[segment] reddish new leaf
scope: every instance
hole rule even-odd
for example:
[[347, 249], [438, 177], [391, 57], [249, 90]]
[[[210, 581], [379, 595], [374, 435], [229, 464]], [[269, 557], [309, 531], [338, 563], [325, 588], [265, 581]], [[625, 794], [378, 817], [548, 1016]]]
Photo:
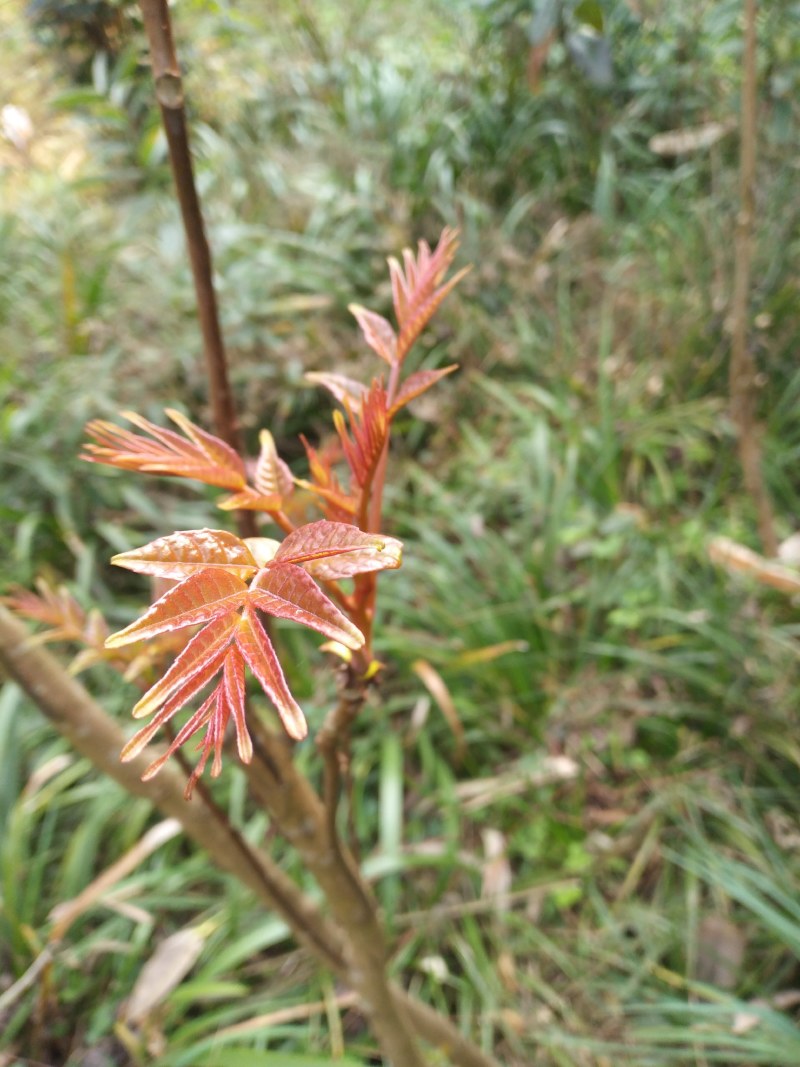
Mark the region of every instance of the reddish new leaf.
[[352, 496], [343, 489], [333, 468], [334, 457], [329, 448], [319, 451], [315, 450], [301, 434], [301, 439], [307, 454], [311, 476], [311, 481], [298, 480], [298, 485], [313, 492], [324, 501], [323, 510], [329, 519], [335, 521], [346, 521], [352, 518], [356, 510], [356, 503]]
[[204, 569], [220, 569], [242, 578], [250, 578], [258, 569], [258, 564], [246, 543], [234, 534], [223, 530], [202, 529], [178, 532], [155, 540], [140, 548], [116, 555], [112, 559], [112, 563], [138, 573], [180, 579]]
[[[171, 757], [191, 736], [199, 731], [215, 717], [219, 717], [225, 713], [220, 704], [220, 698], [222, 683], [220, 683], [177, 733], [165, 752], [148, 766], [142, 776], [142, 781], [148, 781], [156, 775]], [[213, 745], [212, 727], [209, 725], [202, 745], [204, 750], [200, 760], [188, 780], [184, 795], [187, 800], [191, 798], [194, 786], [202, 773]], [[148, 727], [134, 736], [123, 751], [122, 762], [132, 759], [151, 739], [153, 731]]]
[[[223, 670], [223, 676], [216, 688], [178, 732], [167, 750], [146, 769], [142, 780], [148, 780], [155, 776], [173, 754], [195, 733], [206, 726], [205, 736], [198, 747], [202, 749], [201, 757], [187, 784], [185, 795], [189, 800], [195, 784], [202, 774], [210, 754], [214, 754], [211, 775], [216, 778], [220, 773], [222, 766], [222, 750], [226, 728], [231, 716], [234, 721], [239, 755], [244, 763], [251, 762], [253, 751], [252, 743], [246, 724], [245, 709], [244, 661], [236, 646], [231, 646], [226, 652]], [[126, 748], [140, 750], [152, 734], [151, 727], [147, 727], [133, 738]]]
[[233, 646], [229, 651], [225, 662], [223, 680], [227, 703], [233, 717], [236, 732], [238, 755], [245, 764], [251, 761], [253, 753], [253, 745], [247, 728], [245, 711], [246, 703], [245, 668], [244, 660], [237, 647]]
[[286, 537], [275, 555], [275, 562], [292, 563], [302, 566], [309, 574], [320, 580], [336, 580], [371, 571], [398, 568], [401, 562], [402, 542], [386, 535], [368, 533], [351, 524], [320, 520], [301, 527]]
[[391, 418], [408, 403], [425, 392], [443, 377], [458, 369], [458, 364], [453, 364], [445, 368], [434, 370], [421, 370], [409, 376], [403, 383], [397, 394], [389, 413]]
[[432, 253], [426, 242], [420, 240], [416, 259], [410, 249], [403, 252], [403, 268], [394, 257], [389, 262], [396, 317], [401, 328], [397, 343], [397, 361], [402, 362], [415, 341], [442, 301], [466, 273], [466, 269], [461, 271], [445, 284], [440, 285], [454, 258], [458, 243], [456, 230], [444, 229], [436, 249]]
[[369, 346], [383, 359], [391, 366], [397, 361], [397, 338], [391, 324], [380, 315], [356, 304], [351, 304], [348, 309], [355, 317]]
[[216, 503], [219, 508], [226, 511], [237, 510], [251, 510], [267, 512], [275, 512], [281, 510], [284, 499], [278, 495], [272, 495], [266, 496], [247, 486], [246, 489], [226, 497]]
[[[307, 729], [302, 712], [290, 693], [279, 662], [255, 611], [260, 610], [302, 623], [355, 650], [365, 643], [362, 635], [317, 586], [305, 569], [340, 576], [399, 564], [399, 542], [363, 533], [355, 527], [324, 521], [293, 531], [282, 544], [266, 538], [242, 540], [224, 531], [183, 531], [122, 556], [116, 561], [150, 573], [187, 574], [181, 582], [163, 595], [143, 617], [106, 641], [113, 648], [202, 623], [206, 626], [192, 638], [161, 679], [140, 699], [133, 712], [135, 718], [154, 713], [152, 721], [127, 744], [122, 755], [127, 760], [139, 753], [161, 727], [205, 687], [222, 668], [223, 678], [215, 691], [190, 718], [171, 745], [170, 752], [203, 727], [207, 726], [200, 762], [189, 783], [189, 792], [213, 751], [213, 774], [220, 766], [222, 737], [226, 723], [233, 717], [241, 752], [249, 758], [251, 749], [245, 721], [243, 663], [247, 663], [274, 704], [290, 737], [304, 737]], [[152, 763], [147, 774], [155, 774], [169, 754]], [[248, 587], [242, 576], [256, 578]]]
[[368, 485], [387, 443], [389, 428], [389, 419], [387, 407], [387, 395], [380, 381], [374, 380], [368, 392], [363, 395], [358, 411], [346, 406], [350, 422], [350, 434], [341, 411], [334, 412], [333, 420], [354, 481], [362, 488]]
[[[133, 710], [134, 717], [142, 717], [156, 710], [178, 691], [184, 695], [179, 706], [185, 704], [213, 675], [221, 664], [220, 655], [229, 644], [238, 624], [238, 614], [229, 614], [212, 621], [202, 630], [193, 637], [160, 680], [138, 701]], [[194, 685], [202, 677], [202, 683]], [[208, 675], [213, 663], [214, 669]]]
[[261, 571], [252, 584], [248, 600], [258, 608], [269, 614], [301, 623], [355, 650], [363, 646], [364, 638], [362, 634], [318, 587], [306, 571], [299, 566], [287, 563], [273, 565]]
[[87, 623], [87, 616], [80, 605], [64, 586], [54, 589], [42, 578], [36, 581], [37, 594], [23, 588], [14, 588], [7, 596], [0, 598], [0, 602], [7, 604], [13, 611], [34, 621], [42, 623], [51, 628], [47, 632], [37, 635], [37, 640], [42, 642], [63, 640], [72, 641], [82, 640]]
[[289, 736], [297, 740], [304, 738], [308, 732], [304, 715], [289, 691], [282, 669], [267, 635], [258, 619], [254, 609], [247, 605], [238, 621], [236, 633], [236, 642], [245, 660], [274, 705]]
[[465, 268], [460, 271], [446, 284], [435, 290], [428, 299], [419, 301], [412, 306], [412, 312], [401, 332], [398, 341], [398, 359], [403, 360], [424, 328], [432, 317], [444, 299], [468, 272], [469, 268]]
[[278, 455], [273, 437], [268, 430], [262, 430], [259, 435], [260, 453], [256, 466], [254, 481], [256, 489], [264, 495], [276, 494], [286, 498], [294, 492], [294, 484], [292, 475], [288, 466]]
[[444, 277], [455, 256], [458, 245], [458, 232], [451, 228], [445, 228], [433, 254], [426, 241], [419, 241], [417, 258], [410, 249], [403, 250], [403, 268], [392, 256], [389, 261], [395, 311], [399, 325], [403, 327], [414, 315], [414, 306], [427, 300]]
[[257, 537], [244, 538], [244, 541], [251, 553], [259, 568], [264, 567], [273, 560], [280, 546], [281, 542], [273, 538]]
[[238, 609], [248, 594], [248, 587], [242, 580], [227, 571], [203, 569], [191, 575], [179, 584], [170, 589], [140, 618], [124, 629], [114, 634], [106, 640], [106, 647], [112, 648], [149, 638], [161, 633], [211, 621]]
[[221, 471], [228, 470], [238, 475], [244, 480], [245, 476], [244, 464], [235, 449], [219, 438], [203, 430], [178, 411], [169, 408], [164, 410], [168, 416], [196, 446], [202, 455], [217, 468]]
[[266, 429], [260, 432], [260, 453], [254, 472], [254, 487], [248, 486], [243, 490], [217, 503], [219, 508], [226, 510], [243, 509], [270, 512], [281, 510], [284, 499], [290, 497], [294, 490], [294, 482], [287, 464], [278, 456], [272, 436]]
[[247, 485], [244, 465], [237, 453], [224, 442], [199, 428], [179, 412], [168, 409], [167, 414], [180, 428], [187, 437], [182, 437], [176, 432], [159, 427], [135, 413], [125, 412], [122, 416], [150, 436], [142, 436], [103, 420], [94, 420], [87, 425], [87, 432], [94, 440], [85, 446], [81, 458], [126, 469], [190, 478], [212, 485], [235, 490], [244, 489]]
[[307, 372], [304, 376], [308, 381], [326, 388], [334, 397], [340, 403], [344, 406], [348, 405], [352, 408], [358, 407], [367, 388], [363, 383], [340, 374], [319, 372]]
[[[163, 725], [181, 708], [171, 701], [155, 715], [151, 722], [134, 734], [124, 746], [120, 754], [120, 762], [129, 762], [143, 751]], [[213, 693], [191, 717], [180, 731], [167, 753], [157, 761], [146, 770], [145, 775], [149, 779], [179, 746], [177, 737], [182, 737], [181, 744], [192, 734], [191, 724], [196, 722], [195, 729], [202, 725], [202, 714], [209, 709]], [[219, 670], [226, 654], [222, 652], [215, 666], [215, 672]], [[204, 680], [206, 684], [214, 674], [212, 674]]]
[[[123, 748], [120, 758], [124, 763], [139, 754], [161, 727], [168, 721], [213, 679], [223, 665], [232, 645], [219, 650], [204, 667], [178, 688], [154, 716], [148, 725], [136, 733]], [[199, 722], [198, 717], [204, 708], [209, 706], [207, 700], [196, 713], [189, 719], [180, 732], [184, 740], [192, 733], [191, 724]]]

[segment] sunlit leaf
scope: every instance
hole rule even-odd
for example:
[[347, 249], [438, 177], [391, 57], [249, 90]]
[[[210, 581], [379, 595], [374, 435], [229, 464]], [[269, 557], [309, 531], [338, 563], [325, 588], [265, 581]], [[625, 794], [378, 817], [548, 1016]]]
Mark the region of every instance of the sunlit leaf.
[[307, 726], [305, 717], [289, 691], [282, 669], [272, 646], [253, 608], [246, 606], [241, 617], [237, 622], [236, 642], [246, 662], [274, 705], [289, 736], [299, 741], [307, 735]]
[[306, 525], [286, 537], [275, 556], [275, 561], [299, 564], [314, 577], [321, 580], [334, 580], [372, 571], [398, 568], [401, 562], [402, 542], [386, 535], [368, 533], [350, 524], [320, 520]]
[[195, 572], [178, 585], [172, 588], [150, 607], [144, 615], [124, 629], [110, 636], [106, 641], [106, 647], [113, 648], [154, 636], [160, 633], [210, 621], [238, 608], [248, 593], [248, 587], [241, 579], [225, 570], [204, 570]]
[[259, 568], [247, 544], [234, 534], [224, 530], [202, 529], [177, 532], [155, 540], [144, 546], [112, 557], [112, 563], [139, 573], [180, 579], [200, 570], [216, 568], [223, 569], [241, 578], [250, 578]]
[[283, 565], [275, 565], [260, 572], [252, 585], [248, 601], [267, 613], [303, 624], [356, 650], [364, 645], [363, 635], [318, 587], [306, 571], [295, 565], [287, 563]]

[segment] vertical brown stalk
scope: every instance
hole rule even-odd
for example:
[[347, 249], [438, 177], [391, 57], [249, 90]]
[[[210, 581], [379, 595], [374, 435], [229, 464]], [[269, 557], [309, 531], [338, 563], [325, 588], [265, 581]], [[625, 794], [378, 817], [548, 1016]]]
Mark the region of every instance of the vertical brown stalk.
[[[227, 358], [219, 318], [210, 246], [207, 239], [192, 166], [181, 73], [174, 44], [167, 0], [139, 0], [149, 44], [156, 94], [162, 117], [192, 270], [207, 373], [215, 433], [242, 455], [242, 447], [234, 401], [229, 379]], [[254, 514], [249, 511], [236, 512], [238, 530], [243, 537], [257, 536], [258, 529]]]
[[226, 355], [219, 320], [210, 247], [207, 241], [199, 199], [194, 179], [185, 111], [181, 73], [174, 46], [167, 0], [139, 0], [150, 50], [156, 95], [160, 107], [189, 253], [195, 288], [212, 404], [215, 432], [237, 451], [241, 451], [235, 409], [228, 376]]
[[757, 0], [744, 0], [744, 43], [741, 100], [740, 141], [740, 204], [736, 223], [734, 283], [731, 310], [731, 356], [729, 370], [729, 383], [731, 416], [738, 436], [738, 448], [745, 486], [755, 505], [762, 548], [767, 556], [773, 557], [778, 553], [772, 507], [763, 476], [760, 434], [756, 416], [757, 370], [753, 355], [748, 345], [749, 305], [755, 212], [757, 121], [756, 23]]

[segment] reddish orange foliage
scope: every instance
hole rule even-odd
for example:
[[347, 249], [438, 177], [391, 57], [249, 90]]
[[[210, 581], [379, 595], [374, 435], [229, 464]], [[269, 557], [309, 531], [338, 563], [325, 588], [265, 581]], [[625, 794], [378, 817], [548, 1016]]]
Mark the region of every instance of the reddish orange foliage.
[[400, 565], [401, 545], [396, 539], [367, 534], [353, 526], [324, 520], [301, 527], [280, 543], [262, 538], [243, 540], [226, 531], [203, 530], [179, 532], [113, 558], [116, 564], [142, 573], [183, 579], [160, 598], [140, 619], [107, 639], [106, 647], [115, 648], [168, 632], [202, 625], [160, 680], [146, 692], [133, 709], [135, 718], [155, 713], [150, 723], [136, 734], [124, 748], [122, 760], [132, 759], [148, 744], [156, 732], [221, 672], [222, 676], [213, 691], [175, 737], [167, 752], [148, 767], [146, 777], [152, 776], [188, 737], [205, 727], [201, 758], [187, 785], [187, 797], [213, 751], [212, 775], [219, 774], [224, 731], [231, 717], [235, 725], [239, 757], [247, 763], [253, 755], [245, 718], [245, 663], [250, 669], [275, 707], [289, 736], [299, 740], [307, 734], [304, 715], [292, 696], [267, 633], [258, 617], [257, 611], [299, 622], [354, 650], [365, 644], [361, 633], [312, 580], [335, 580], [364, 572], [396, 567]]
[[[370, 651], [377, 571], [400, 566], [400, 542], [378, 534], [387, 452], [393, 418], [403, 407], [457, 367], [422, 370], [403, 377], [403, 366], [412, 346], [439, 305], [465, 272], [444, 281], [457, 249], [456, 231], [446, 229], [434, 251], [424, 242], [389, 263], [397, 331], [383, 316], [355, 304], [351, 309], [369, 346], [388, 367], [388, 382], [376, 376], [368, 385], [337, 373], [310, 373], [309, 379], [327, 388], [344, 409], [333, 414], [338, 444], [350, 474], [346, 486], [339, 480], [330, 448], [316, 450], [304, 440], [310, 471], [309, 482], [294, 480], [268, 431], [261, 431], [260, 454], [249, 478], [245, 462], [223, 441], [201, 429], [177, 411], [166, 411], [181, 433], [162, 428], [135, 414], [124, 415], [142, 434], [99, 420], [89, 423], [84, 459], [132, 470], [190, 478], [231, 491], [217, 505], [224, 510], [250, 509], [268, 515], [286, 534], [282, 543], [265, 538], [242, 539], [225, 530], [180, 531], [114, 558], [116, 564], [149, 575], [178, 581], [140, 619], [105, 641], [109, 651], [187, 631], [190, 636], [174, 662], [134, 707], [134, 716], [154, 715], [125, 747], [123, 759], [136, 756], [165, 724], [216, 678], [215, 686], [180, 730], [166, 752], [150, 765], [146, 776], [154, 775], [172, 753], [195, 733], [204, 730], [200, 761], [187, 786], [188, 795], [212, 754], [212, 776], [220, 772], [223, 737], [229, 721], [234, 723], [240, 759], [248, 762], [253, 752], [245, 718], [245, 667], [249, 668], [276, 708], [289, 736], [298, 739], [306, 735], [306, 721], [291, 693], [258, 612], [297, 621], [333, 639], [342, 650], [358, 651], [360, 669], [375, 673]], [[295, 528], [291, 515], [299, 513], [291, 499], [296, 484], [312, 490], [326, 519]], [[353, 594], [343, 592], [340, 580], [356, 577]]]

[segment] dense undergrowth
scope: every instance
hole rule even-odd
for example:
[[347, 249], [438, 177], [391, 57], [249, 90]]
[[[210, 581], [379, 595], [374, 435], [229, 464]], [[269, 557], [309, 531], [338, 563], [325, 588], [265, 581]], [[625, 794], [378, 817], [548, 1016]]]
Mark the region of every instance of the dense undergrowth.
[[[562, 39], [554, 42], [536, 85], [529, 78], [529, 5], [505, 1], [414, 4], [309, 4], [284, 0], [268, 20], [259, 5], [179, 4], [176, 11], [227, 338], [250, 444], [264, 424], [303, 473], [296, 432], [323, 432], [329, 411], [301, 376], [322, 362], [342, 372], [364, 357], [345, 305], [373, 294], [386, 255], [455, 221], [462, 229], [462, 259], [475, 265], [422, 345], [431, 367], [458, 360], [463, 371], [415, 407], [394, 471], [390, 530], [406, 541], [405, 568], [385, 589], [385, 624], [378, 630], [386, 678], [354, 745], [351, 821], [400, 947], [395, 967], [429, 1002], [446, 1009], [510, 1065], [799, 1064], [800, 786], [796, 602], [711, 566], [707, 542], [720, 533], [754, 545], [754, 515], [742, 488], [726, 398], [740, 41], [737, 3], [579, 5], [604, 11], [615, 76], [597, 86]], [[106, 557], [165, 531], [208, 524], [207, 496], [83, 468], [76, 460], [85, 421], [131, 407], [158, 421], [165, 403], [207, 417], [190, 280], [156, 117], [149, 107], [134, 20], [111, 55], [81, 63], [34, 41], [19, 12], [1, 13], [8, 101], [29, 109], [35, 129], [29, 148], [0, 147], [1, 576], [4, 587], [46, 574], [121, 625], [133, 616], [138, 588], [105, 567]], [[286, 930], [176, 837], [156, 849], [69, 930], [46, 977], [7, 1007], [1, 995], [45, 946], [53, 906], [74, 896], [142, 837], [150, 810], [87, 771], [9, 683], [0, 691], [0, 1051], [48, 1063], [156, 1062], [164, 1067], [329, 1062], [374, 1063], [358, 1015], [287, 940]], [[793, 144], [800, 56], [778, 27], [796, 6], [784, 1], [762, 13], [759, 197], [752, 342], [765, 375], [761, 395], [766, 473], [784, 539], [800, 513], [798, 247]], [[144, 963], [168, 935], [193, 928], [200, 954], [188, 977], [152, 1011], [137, 1044], [115, 1023]], [[332, 697], [312, 641], [281, 626], [294, 690], [313, 724]], [[647, 147], [653, 135], [714, 120], [727, 129], [713, 146], [666, 158]], [[231, 818], [255, 841], [269, 834], [234, 769], [218, 786]], [[131, 693], [99, 667], [85, 677], [105, 705], [125, 716]]]

